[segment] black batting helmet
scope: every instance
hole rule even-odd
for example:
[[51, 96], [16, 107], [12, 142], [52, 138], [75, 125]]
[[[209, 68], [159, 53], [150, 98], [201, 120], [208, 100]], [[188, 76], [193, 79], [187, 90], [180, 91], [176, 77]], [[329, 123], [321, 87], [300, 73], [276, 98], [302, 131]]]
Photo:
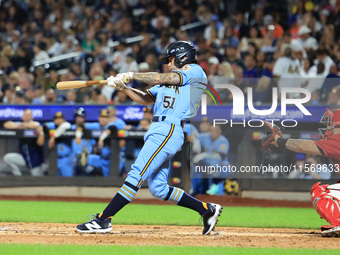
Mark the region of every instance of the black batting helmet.
[[[179, 41], [169, 44], [167, 48], [166, 53], [162, 58], [161, 60], [165, 62], [169, 62], [169, 58], [173, 56], [175, 57], [174, 63], [175, 62], [176, 67], [181, 67], [188, 63], [197, 63], [197, 53], [196, 49], [192, 43], [191, 42], [183, 41]], [[185, 57], [184, 59], [182, 58]]]
[[78, 116], [85, 118], [86, 117], [86, 113], [84, 108], [82, 107], [78, 108], [80, 109], [75, 110], [74, 114], [74, 118], [76, 118]]

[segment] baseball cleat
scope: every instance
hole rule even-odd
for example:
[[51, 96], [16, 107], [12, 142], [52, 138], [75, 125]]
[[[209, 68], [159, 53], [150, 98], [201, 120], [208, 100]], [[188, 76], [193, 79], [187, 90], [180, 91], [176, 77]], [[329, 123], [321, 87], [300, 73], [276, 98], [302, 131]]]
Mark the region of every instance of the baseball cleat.
[[218, 218], [222, 212], [223, 207], [222, 209], [221, 205], [218, 204], [208, 203], [208, 211], [202, 215], [203, 219], [204, 228], [202, 233], [203, 235], [207, 235], [212, 231], [213, 231], [216, 224], [218, 220]]
[[327, 230], [322, 231], [321, 234], [322, 237], [340, 237], [340, 226], [336, 226], [332, 228]]
[[99, 213], [92, 215], [93, 219], [83, 224], [77, 225], [76, 230], [83, 233], [107, 233], [111, 231], [112, 230], [111, 223], [111, 219], [106, 219], [108, 220], [103, 221], [98, 218]]

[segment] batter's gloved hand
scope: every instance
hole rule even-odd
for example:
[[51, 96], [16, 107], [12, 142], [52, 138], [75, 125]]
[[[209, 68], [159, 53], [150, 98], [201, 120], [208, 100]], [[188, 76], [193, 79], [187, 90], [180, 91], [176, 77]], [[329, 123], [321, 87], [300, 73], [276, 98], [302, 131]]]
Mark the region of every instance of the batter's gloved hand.
[[119, 90], [123, 90], [126, 86], [122, 79], [118, 77], [110, 76], [111, 77], [107, 78], [107, 85], [111, 87], [115, 87], [114, 88]]
[[276, 125], [273, 123], [271, 124], [265, 121], [264, 122], [263, 128], [265, 129], [265, 136], [261, 141], [261, 145], [267, 150], [271, 150], [271, 148], [275, 147], [273, 144], [274, 141], [275, 143], [275, 135], [282, 137], [282, 133], [281, 128]]
[[116, 75], [116, 77], [121, 78], [125, 83], [129, 83], [129, 82], [133, 81], [134, 72], [127, 72], [123, 73], [120, 73]]

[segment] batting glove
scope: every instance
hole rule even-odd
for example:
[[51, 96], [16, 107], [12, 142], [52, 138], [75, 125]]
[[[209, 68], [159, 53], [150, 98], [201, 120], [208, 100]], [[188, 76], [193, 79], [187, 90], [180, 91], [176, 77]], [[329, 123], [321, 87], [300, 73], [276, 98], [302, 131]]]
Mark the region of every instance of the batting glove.
[[126, 73], [121, 73], [117, 74], [116, 78], [117, 77], [118, 77], [122, 79], [123, 81], [125, 77], [125, 80], [127, 83], [132, 81], [133, 80], [134, 72], [124, 72]]
[[110, 76], [111, 77], [107, 78], [107, 85], [114, 88], [119, 90], [123, 90], [126, 86], [122, 79], [118, 77]]

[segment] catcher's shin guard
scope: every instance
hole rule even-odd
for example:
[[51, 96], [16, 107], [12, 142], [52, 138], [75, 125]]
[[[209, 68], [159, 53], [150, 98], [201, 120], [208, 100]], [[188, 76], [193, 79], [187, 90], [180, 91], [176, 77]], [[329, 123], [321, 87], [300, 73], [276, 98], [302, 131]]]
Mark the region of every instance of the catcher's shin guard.
[[310, 195], [311, 193], [311, 198], [313, 205], [314, 206], [315, 206], [314, 202], [316, 198], [321, 196], [323, 194], [327, 193], [326, 190], [329, 185], [321, 185], [320, 186], [321, 182], [317, 182], [319, 183], [315, 183], [311, 189]]
[[320, 217], [324, 219], [333, 226], [339, 226], [340, 224], [340, 203], [339, 199], [332, 195], [328, 189], [329, 185], [320, 185], [320, 181], [319, 183], [317, 183], [312, 187], [311, 194], [313, 205], [315, 209], [320, 216]]

